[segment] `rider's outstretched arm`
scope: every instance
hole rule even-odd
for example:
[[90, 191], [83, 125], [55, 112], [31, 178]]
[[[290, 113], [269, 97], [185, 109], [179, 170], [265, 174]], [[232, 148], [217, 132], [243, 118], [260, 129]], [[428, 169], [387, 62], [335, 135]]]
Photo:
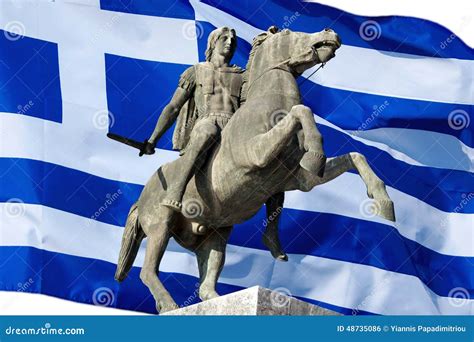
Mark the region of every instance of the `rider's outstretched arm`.
[[172, 125], [175, 121], [180, 112], [181, 109], [191, 95], [188, 91], [180, 87], [178, 87], [174, 94], [172, 99], [169, 104], [165, 107], [158, 120], [155, 128], [152, 135], [147, 141], [154, 146], [159, 139]]
[[169, 104], [164, 109], [159, 117], [155, 128], [151, 136], [146, 143], [142, 154], [153, 154], [157, 142], [161, 137], [172, 125], [176, 121], [181, 109], [188, 99], [194, 94], [195, 82], [195, 72], [194, 67], [190, 67], [181, 74], [178, 84], [178, 86]]

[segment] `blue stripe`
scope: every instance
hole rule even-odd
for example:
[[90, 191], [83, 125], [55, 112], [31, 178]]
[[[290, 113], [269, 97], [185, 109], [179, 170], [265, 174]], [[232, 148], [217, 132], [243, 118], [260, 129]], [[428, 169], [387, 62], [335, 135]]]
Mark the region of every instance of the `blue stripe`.
[[[188, 65], [149, 61], [106, 54], [105, 56], [107, 81], [106, 85], [108, 108], [114, 118], [108, 131], [143, 142], [150, 136], [161, 112], [171, 99], [178, 85], [179, 76], [190, 66]], [[172, 134], [174, 130], [174, 125], [160, 140], [158, 147], [166, 149], [172, 149]]]
[[2, 52], [0, 60], [0, 111], [35, 117], [57, 122], [62, 122], [62, 101], [60, 85], [58, 55], [58, 48], [56, 43], [20, 36], [15, 36], [0, 29], [0, 51]]
[[[154, 300], [149, 291], [142, 283], [139, 277], [140, 268], [133, 267], [127, 279], [120, 284], [114, 281], [115, 264], [99, 260], [51, 252], [30, 247], [0, 247], [0, 290], [9, 291], [21, 291], [35, 293], [41, 293], [88, 304], [93, 304], [94, 291], [99, 288], [104, 287], [111, 289], [114, 294], [114, 301], [111, 306], [123, 309], [133, 310], [151, 313], [156, 313]], [[160, 272], [160, 278], [175, 300], [178, 305], [190, 305], [200, 301], [196, 296], [195, 290], [198, 278], [183, 274]], [[346, 314], [351, 314], [352, 310], [308, 299], [303, 300]], [[234, 292], [242, 289], [242, 287], [219, 283], [217, 287], [218, 292], [222, 295]], [[358, 312], [358, 314], [367, 314], [367, 312]]]
[[[436, 23], [426, 20], [410, 17], [395, 16], [373, 17], [358, 16], [335, 8], [320, 4], [289, 0], [275, 0], [262, 2], [254, 1], [248, 1], [241, 3], [237, 6], [231, 1], [202, 0], [207, 4], [220, 9], [253, 26], [265, 30], [274, 24], [282, 28], [288, 28], [294, 31], [311, 32], [317, 32], [325, 28], [331, 28], [340, 35], [344, 44], [373, 49], [433, 57], [474, 59], [473, 50], [447, 29]], [[359, 30], [362, 24], [369, 20], [375, 20], [381, 29], [379, 38], [367, 41], [359, 35]]]
[[[395, 272], [417, 276], [437, 294], [446, 296], [453, 287], [462, 286], [473, 294], [474, 285], [470, 275], [474, 272], [474, 258], [454, 257], [440, 254], [402, 236], [391, 226], [330, 214], [324, 214], [285, 208], [282, 215], [282, 238], [288, 251], [293, 253], [306, 254], [365, 264]], [[87, 217], [94, 216], [98, 221], [123, 226], [130, 206], [137, 200], [142, 186], [108, 180], [59, 166], [41, 162], [3, 159], [2, 162], [9, 162], [11, 166], [0, 167], [9, 171], [1, 178], [3, 191], [0, 201], [4, 202], [11, 198], [19, 198], [26, 203], [39, 204]], [[237, 227], [231, 239], [231, 243], [248, 247], [266, 250], [260, 242], [260, 233], [248, 240], [255, 231], [263, 227], [264, 214], [262, 209], [254, 218]], [[121, 195], [102, 211], [100, 209], [114, 192]], [[48, 191], [35, 188], [35, 182]], [[45, 182], [41, 182], [43, 174], [48, 175]], [[21, 177], [22, 173], [27, 171], [28, 177]]]
[[304, 82], [300, 79], [301, 86], [300, 88], [304, 103], [312, 108], [313, 112], [333, 123], [339, 127], [348, 130], [366, 130], [384, 127], [392, 127], [408, 129], [416, 129], [432, 131], [447, 134], [454, 136], [469, 146], [474, 147], [474, 124], [461, 130], [456, 130], [450, 127], [448, 118], [451, 112], [458, 110], [465, 111], [470, 117], [474, 117], [474, 106], [407, 99], [369, 94], [326, 87], [309, 81]]
[[126, 13], [145, 15], [153, 16], [168, 17], [186, 19], [194, 19], [194, 11], [188, 0], [181, 0], [105, 0], [100, 0], [100, 5], [101, 9]]

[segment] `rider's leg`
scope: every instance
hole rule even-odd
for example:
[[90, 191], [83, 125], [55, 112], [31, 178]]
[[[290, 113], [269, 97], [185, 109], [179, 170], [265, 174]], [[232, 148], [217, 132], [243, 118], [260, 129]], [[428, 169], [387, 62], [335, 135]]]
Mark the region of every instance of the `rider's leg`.
[[181, 201], [187, 184], [196, 171], [197, 162], [204, 159], [204, 157], [209, 148], [213, 143], [219, 133], [218, 127], [211, 120], [201, 119], [193, 129], [185, 152], [174, 164], [175, 172], [179, 172], [180, 176], [175, 179], [173, 183], [168, 185], [166, 198], [161, 203], [175, 210], [180, 211], [182, 206]]

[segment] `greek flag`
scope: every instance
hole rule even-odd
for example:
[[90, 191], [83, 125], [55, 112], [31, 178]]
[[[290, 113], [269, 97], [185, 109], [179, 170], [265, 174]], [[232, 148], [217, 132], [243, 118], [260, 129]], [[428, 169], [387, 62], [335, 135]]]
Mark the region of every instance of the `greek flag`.
[[[222, 295], [255, 285], [265, 286], [345, 314], [375, 314], [466, 315], [474, 312], [474, 125], [472, 121], [474, 98], [474, 51], [452, 33], [437, 23], [401, 16], [362, 17], [320, 4], [286, 0], [252, 1], [142, 0], [6, 0], [0, 2], [0, 290], [40, 293], [80, 302], [155, 313], [153, 297], [139, 279], [145, 245], [141, 249], [128, 279], [120, 284], [113, 279], [126, 215], [149, 177], [161, 165], [178, 157], [171, 148], [172, 129], [160, 140], [156, 155], [139, 158], [136, 150], [106, 138], [108, 131], [140, 141], [149, 137], [164, 106], [169, 102], [182, 71], [204, 59], [207, 37], [215, 27], [228, 26], [236, 29], [239, 44], [232, 63], [245, 67], [252, 38], [272, 25], [296, 31], [316, 32], [329, 27], [338, 33], [343, 43], [335, 58], [316, 74], [309, 70], [300, 77], [302, 102], [312, 108], [329, 157], [355, 151], [364, 154], [372, 168], [382, 178], [395, 205], [397, 222], [393, 223], [372, 215], [362, 180], [350, 172], [308, 193], [296, 191], [287, 193], [281, 221], [281, 239], [290, 259], [287, 263], [275, 261], [260, 241], [265, 222], [265, 210], [233, 230], [218, 290]], [[197, 302], [196, 288], [198, 271], [194, 255], [171, 242], [162, 262], [160, 277], [180, 306]]]

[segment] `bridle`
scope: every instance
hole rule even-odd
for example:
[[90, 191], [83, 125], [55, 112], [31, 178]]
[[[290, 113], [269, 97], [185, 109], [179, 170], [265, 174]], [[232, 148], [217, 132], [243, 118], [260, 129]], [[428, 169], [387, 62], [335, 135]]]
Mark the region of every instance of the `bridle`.
[[[287, 69], [282, 67], [292, 59], [292, 57], [289, 57], [283, 61], [273, 66], [267, 68], [255, 79], [249, 84], [247, 91], [249, 91], [256, 81], [260, 79], [263, 75], [272, 70], [278, 69], [291, 73], [291, 71]], [[311, 77], [318, 71], [325, 66], [326, 62], [323, 62], [319, 67], [300, 83], [298, 84], [299, 86], [304, 83], [307, 79]], [[318, 52], [314, 47], [310, 48], [313, 50], [319, 60], [320, 60]], [[306, 52], [301, 54], [297, 57], [301, 56], [304, 56]]]

